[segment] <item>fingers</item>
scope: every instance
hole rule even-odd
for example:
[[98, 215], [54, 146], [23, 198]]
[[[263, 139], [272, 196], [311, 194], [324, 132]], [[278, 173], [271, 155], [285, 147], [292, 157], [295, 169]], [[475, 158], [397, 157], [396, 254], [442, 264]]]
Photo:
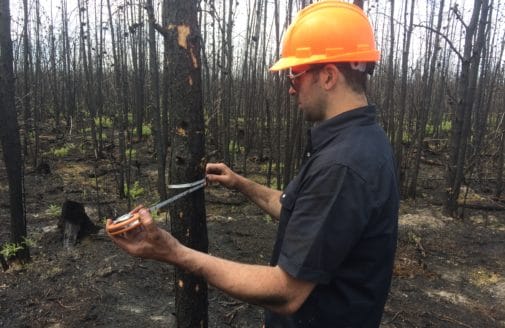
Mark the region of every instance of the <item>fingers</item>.
[[206, 173], [209, 174], [215, 174], [220, 175], [224, 173], [228, 168], [229, 171], [229, 168], [223, 163], [207, 163], [206, 168]]
[[157, 227], [149, 211], [149, 210], [144, 208], [139, 211], [140, 219], [139, 219], [141, 224], [148, 233], [154, 233], [157, 229]]
[[233, 173], [225, 164], [221, 163], [208, 163], [206, 166], [206, 180], [211, 183], [213, 182], [217, 182], [226, 186], [229, 187]]
[[130, 214], [132, 214], [137, 213], [140, 209], [144, 208], [144, 205], [142, 204], [140, 204], [131, 211], [130, 210]]

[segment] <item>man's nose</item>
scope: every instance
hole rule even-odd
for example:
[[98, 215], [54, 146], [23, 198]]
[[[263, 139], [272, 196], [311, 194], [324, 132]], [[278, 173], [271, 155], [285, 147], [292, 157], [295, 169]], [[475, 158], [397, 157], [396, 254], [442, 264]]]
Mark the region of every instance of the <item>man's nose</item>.
[[289, 90], [288, 91], [291, 96], [292, 96], [296, 95], [297, 91], [292, 87], [294, 86], [290, 86]]

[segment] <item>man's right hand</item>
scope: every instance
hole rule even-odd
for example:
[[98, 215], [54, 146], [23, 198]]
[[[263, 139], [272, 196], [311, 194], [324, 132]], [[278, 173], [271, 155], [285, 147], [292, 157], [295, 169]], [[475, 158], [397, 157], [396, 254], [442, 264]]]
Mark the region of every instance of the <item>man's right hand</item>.
[[223, 163], [208, 163], [206, 166], [206, 178], [209, 183], [217, 182], [229, 189], [237, 189], [238, 185], [237, 184], [239, 179], [239, 175], [234, 172], [227, 166]]
[[222, 163], [208, 163], [206, 167], [206, 178], [209, 183], [217, 182], [229, 189], [234, 189], [240, 192], [246, 196], [262, 209], [274, 218], [279, 219], [280, 215], [281, 207], [280, 199], [282, 192], [259, 184], [240, 175], [232, 171], [229, 167]]

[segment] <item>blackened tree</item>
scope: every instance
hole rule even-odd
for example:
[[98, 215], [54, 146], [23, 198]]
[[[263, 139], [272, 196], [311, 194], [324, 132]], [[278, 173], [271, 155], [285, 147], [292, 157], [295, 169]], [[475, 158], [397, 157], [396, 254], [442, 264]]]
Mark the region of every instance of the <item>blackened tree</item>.
[[0, 118], [0, 135], [6, 169], [7, 170], [10, 202], [10, 218], [11, 242], [25, 246], [15, 255], [19, 260], [24, 261], [30, 260], [29, 249], [24, 240], [27, 234], [24, 204], [23, 183], [23, 163], [21, 153], [21, 145], [15, 105], [15, 89], [13, 69], [13, 58], [11, 34], [10, 19], [9, 0], [0, 0]]

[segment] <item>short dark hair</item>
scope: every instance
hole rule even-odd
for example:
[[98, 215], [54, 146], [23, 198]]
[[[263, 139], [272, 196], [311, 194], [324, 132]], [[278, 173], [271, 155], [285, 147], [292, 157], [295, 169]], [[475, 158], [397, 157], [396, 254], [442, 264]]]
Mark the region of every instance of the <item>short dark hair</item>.
[[359, 93], [363, 92], [364, 94], [367, 90], [367, 86], [368, 76], [372, 74], [375, 64], [376, 63], [366, 63], [365, 71], [358, 70], [351, 67], [351, 63], [345, 62], [340, 63], [335, 63], [336, 66], [345, 78], [347, 83], [351, 88], [354, 91]]

